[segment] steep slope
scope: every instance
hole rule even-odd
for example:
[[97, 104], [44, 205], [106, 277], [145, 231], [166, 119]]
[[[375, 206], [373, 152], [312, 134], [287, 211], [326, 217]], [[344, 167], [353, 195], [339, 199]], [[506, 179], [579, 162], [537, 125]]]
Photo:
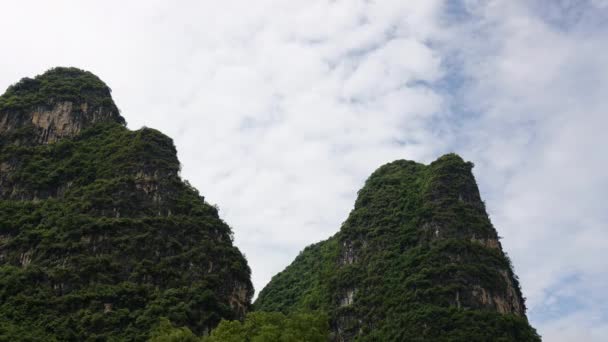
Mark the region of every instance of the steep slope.
[[305, 309], [323, 309], [330, 314], [335, 340], [342, 341], [449, 341], [540, 341], [535, 331], [527, 322], [523, 297], [509, 260], [502, 250], [497, 234], [488, 217], [471, 170], [473, 165], [463, 161], [458, 155], [448, 154], [427, 166], [410, 161], [399, 160], [385, 165], [373, 173], [359, 192], [354, 208], [338, 233], [329, 239], [308, 247], [283, 271], [275, 276], [261, 292], [255, 304], [256, 310], [289, 312]]
[[0, 98], [0, 340], [82, 341], [87, 340], [146, 340], [151, 329], [165, 316], [177, 326], [186, 325], [198, 334], [206, 333], [223, 319], [242, 318], [249, 306], [253, 290], [250, 280], [250, 270], [244, 257], [232, 243], [232, 231], [219, 217], [216, 209], [204, 201], [197, 191], [179, 177], [180, 166], [172, 140], [154, 129], [128, 130], [111, 97], [109, 88], [93, 74], [73, 68], [55, 68], [33, 79], [25, 79], [10, 88]]

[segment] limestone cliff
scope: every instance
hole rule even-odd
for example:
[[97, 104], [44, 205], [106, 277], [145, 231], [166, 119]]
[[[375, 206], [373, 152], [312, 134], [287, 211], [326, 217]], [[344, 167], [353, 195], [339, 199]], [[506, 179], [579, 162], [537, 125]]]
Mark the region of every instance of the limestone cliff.
[[472, 164], [451, 153], [428, 165], [401, 160], [383, 166], [373, 173], [359, 192], [354, 208], [338, 233], [327, 240], [306, 248], [284, 271], [276, 275], [262, 291], [255, 304], [256, 310], [289, 312], [302, 309], [320, 309], [329, 312], [335, 341], [407, 341], [411, 340], [446, 341], [536, 341], [540, 339], [527, 322], [523, 296], [509, 260], [503, 252], [498, 236], [488, 217], [471, 170]]
[[174, 324], [188, 327], [198, 334], [205, 334], [222, 320], [242, 318], [249, 307], [253, 291], [250, 279], [250, 270], [244, 257], [232, 242], [232, 231], [200, 194], [179, 176], [180, 167], [172, 140], [154, 129], [145, 128], [135, 131], [127, 129], [106, 85], [91, 73], [72, 68], [56, 68], [33, 79], [25, 79], [8, 89], [0, 101], [0, 340], [51, 340], [70, 341], [97, 340], [146, 340], [161, 317], [166, 317]]
[[[46, 144], [54, 142], [64, 137], [72, 137], [96, 123], [107, 122], [125, 123], [111, 97], [111, 90], [96, 76], [91, 73], [74, 68], [54, 68], [33, 79], [25, 78], [8, 88], [4, 95], [0, 99], [0, 134], [4, 139], [3, 143]], [[10, 137], [14, 137], [14, 141], [7, 141]]]

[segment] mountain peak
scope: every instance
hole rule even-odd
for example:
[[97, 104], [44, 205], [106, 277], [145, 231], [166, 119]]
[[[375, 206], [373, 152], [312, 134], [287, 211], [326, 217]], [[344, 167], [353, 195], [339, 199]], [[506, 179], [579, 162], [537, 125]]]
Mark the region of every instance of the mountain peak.
[[33, 78], [24, 78], [15, 84], [8, 87], [5, 93], [0, 96], [0, 134], [4, 143], [15, 143], [21, 145], [44, 144], [52, 143], [64, 137], [74, 136], [84, 129], [97, 122], [114, 122], [124, 125], [125, 122], [111, 96], [111, 89], [98, 77], [91, 72], [71, 67], [57, 67]]

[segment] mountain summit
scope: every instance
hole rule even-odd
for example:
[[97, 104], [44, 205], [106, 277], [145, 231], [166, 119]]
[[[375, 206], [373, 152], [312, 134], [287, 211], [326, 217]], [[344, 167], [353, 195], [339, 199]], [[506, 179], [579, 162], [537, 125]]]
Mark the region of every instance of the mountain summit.
[[250, 305], [253, 289], [250, 279], [250, 270], [244, 257], [234, 245], [231, 229], [219, 216], [216, 208], [206, 202], [200, 194], [179, 176], [180, 166], [172, 139], [153, 129], [128, 130], [110, 95], [110, 89], [92, 73], [72, 68], [55, 68], [33, 79], [26, 78], [9, 88], [0, 98], [0, 340], [23, 341], [98, 341], [113, 340], [146, 341], [162, 316], [177, 326], [186, 326], [202, 336], [224, 319], [242, 319]]
[[71, 137], [76, 135], [86, 128], [100, 122], [113, 122], [121, 124], [126, 124], [111, 96], [111, 90], [105, 83], [92, 73], [75, 68], [58, 67], [50, 70], [34, 78], [24, 78], [19, 82], [11, 86], [7, 90], [0, 98], [0, 134], [6, 143], [10, 137], [21, 139], [22, 143], [29, 144], [46, 144], [54, 142], [64, 137]]
[[327, 240], [308, 247], [283, 271], [276, 275], [261, 292], [255, 304], [256, 310], [290, 312], [312, 309], [329, 312], [335, 341], [540, 341], [539, 337], [527, 321], [524, 300], [510, 261], [502, 249], [497, 233], [488, 217], [472, 172], [473, 164], [464, 161], [456, 154], [447, 154], [427, 166], [411, 161], [399, 160], [382, 166], [372, 174], [359, 192], [354, 208], [338, 233]]

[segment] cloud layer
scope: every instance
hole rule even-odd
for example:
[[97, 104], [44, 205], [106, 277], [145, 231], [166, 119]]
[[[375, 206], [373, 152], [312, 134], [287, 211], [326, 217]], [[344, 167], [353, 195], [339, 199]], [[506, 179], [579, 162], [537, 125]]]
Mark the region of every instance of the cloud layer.
[[234, 228], [237, 245], [245, 252], [252, 267], [254, 283], [258, 291], [305, 246], [335, 234], [354, 203], [356, 192], [370, 173], [380, 165], [398, 158], [429, 162], [445, 152], [456, 151], [477, 165], [475, 172], [488, 208], [521, 279], [532, 322], [548, 341], [570, 341], [576, 338], [600, 342], [608, 333], [607, 260], [600, 257], [608, 242], [606, 203], [608, 155], [604, 150], [608, 125], [608, 45], [608, 7], [605, 0], [584, 0], [338, 1], [286, 1], [262, 0], [254, 2], [158, 1], [133, 2], [25, 1], [8, 5], [0, 14], [0, 45], [0, 88], [58, 65], [77, 66], [94, 72], [112, 87], [115, 99], [133, 130], [144, 125], [157, 128], [174, 138], [183, 164], [182, 175], [193, 183], [210, 202], [219, 204], [221, 216]]

